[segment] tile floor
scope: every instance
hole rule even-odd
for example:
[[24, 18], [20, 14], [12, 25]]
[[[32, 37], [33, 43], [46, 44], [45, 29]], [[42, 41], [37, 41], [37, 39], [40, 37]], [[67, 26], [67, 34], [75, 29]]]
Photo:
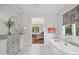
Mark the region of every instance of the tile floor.
[[43, 44], [31, 44], [33, 45], [28, 46], [30, 45], [27, 46], [27, 45], [23, 47], [23, 49], [19, 51], [17, 55], [53, 55], [53, 53], [52, 53], [50, 48], [49, 48]]

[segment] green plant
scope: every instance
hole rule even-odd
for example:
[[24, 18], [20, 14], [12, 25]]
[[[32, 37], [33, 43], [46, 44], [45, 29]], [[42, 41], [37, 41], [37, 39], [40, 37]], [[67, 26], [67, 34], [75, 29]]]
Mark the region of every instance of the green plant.
[[15, 23], [16, 22], [12, 21], [12, 18], [15, 16], [11, 16], [8, 20], [7, 22], [3, 22], [8, 28], [8, 35], [12, 35], [11, 34], [10, 30], [11, 28]]

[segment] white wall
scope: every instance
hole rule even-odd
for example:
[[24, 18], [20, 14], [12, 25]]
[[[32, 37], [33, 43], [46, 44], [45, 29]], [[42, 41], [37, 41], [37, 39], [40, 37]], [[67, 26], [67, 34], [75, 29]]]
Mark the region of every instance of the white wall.
[[[44, 28], [45, 27], [44, 29], [45, 37], [44, 36], [45, 40], [45, 44], [47, 41], [46, 40], [57, 37], [57, 33], [53, 34], [48, 34], [48, 27], [52, 26], [57, 28], [57, 22], [56, 17], [58, 17], [54, 14], [50, 13], [41, 13], [37, 12], [39, 13], [19, 13], [20, 17], [21, 15], [20, 23], [22, 24], [19, 24], [23, 27], [26, 27], [25, 34], [25, 44], [32, 44], [32, 19], [33, 17], [44, 18], [45, 20]], [[51, 37], [51, 35], [52, 35], [52, 36]]]
[[39, 18], [33, 17], [32, 20], [32, 24], [44, 24], [44, 18]]

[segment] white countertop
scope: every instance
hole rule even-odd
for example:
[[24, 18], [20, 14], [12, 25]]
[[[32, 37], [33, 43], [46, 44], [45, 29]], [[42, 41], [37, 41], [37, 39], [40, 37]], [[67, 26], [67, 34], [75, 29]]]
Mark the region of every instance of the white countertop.
[[60, 50], [66, 53], [71, 54], [79, 54], [79, 47], [76, 46], [69, 43], [67, 43], [67, 45], [65, 45], [65, 41], [61, 40], [58, 41], [60, 42], [55, 42], [54, 39], [51, 39], [50, 42], [54, 45]]

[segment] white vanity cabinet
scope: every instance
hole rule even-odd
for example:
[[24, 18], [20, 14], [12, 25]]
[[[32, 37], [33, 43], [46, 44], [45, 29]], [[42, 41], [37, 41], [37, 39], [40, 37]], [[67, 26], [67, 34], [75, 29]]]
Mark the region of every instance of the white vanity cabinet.
[[10, 35], [9, 37], [8, 35], [7, 46], [7, 54], [9, 55], [13, 55], [17, 54], [17, 53], [20, 49], [19, 50], [20, 46], [20, 40], [19, 35]]

